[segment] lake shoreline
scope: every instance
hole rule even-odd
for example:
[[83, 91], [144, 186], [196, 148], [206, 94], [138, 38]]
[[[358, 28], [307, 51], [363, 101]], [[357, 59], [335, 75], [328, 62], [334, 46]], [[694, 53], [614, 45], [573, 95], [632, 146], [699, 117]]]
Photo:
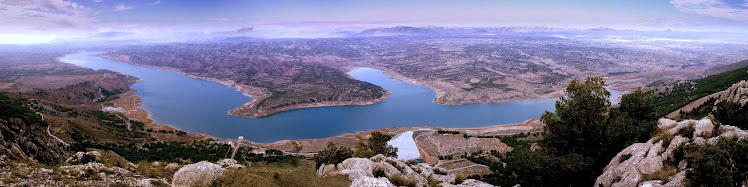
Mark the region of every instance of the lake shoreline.
[[[138, 65], [95, 55], [89, 53], [72, 55], [70, 63], [95, 69], [107, 69], [149, 80], [130, 86], [134, 90], [138, 90], [143, 109], [156, 110], [154, 114], [146, 117], [160, 123], [173, 125], [168, 129], [183, 129], [188, 132], [197, 132], [206, 137], [226, 139], [242, 136], [255, 142], [269, 143], [348, 136], [352, 133], [365, 131], [390, 129], [432, 127], [432, 129], [460, 128], [465, 127], [473, 128], [514, 124], [533, 118], [546, 110], [552, 110], [554, 99], [544, 99], [492, 104], [479, 104], [459, 106], [445, 106], [433, 103], [435, 90], [409, 82], [400, 81], [381, 70], [359, 65], [354, 71], [349, 71], [347, 75], [357, 80], [371, 83], [386, 89], [384, 96], [372, 101], [358, 101], [358, 105], [366, 105], [381, 102], [381, 104], [364, 107], [360, 106], [316, 107], [322, 105], [308, 105], [303, 108], [312, 107], [319, 109], [294, 110], [283, 107], [284, 113], [260, 118], [246, 118], [224, 113], [238, 107], [232, 103], [251, 103], [248, 96], [248, 87], [242, 87], [232, 81], [191, 75], [172, 68], [157, 67]], [[342, 103], [322, 103], [326, 105], [335, 106]], [[204, 99], [211, 96], [217, 99]]]
[[388, 75], [390, 79], [412, 84], [428, 88], [432, 90], [436, 95], [432, 100], [433, 103], [441, 105], [450, 106], [454, 106], [474, 104], [489, 103], [487, 104], [496, 103], [501, 103], [518, 101], [534, 99], [544, 99], [559, 98], [563, 96], [563, 92], [565, 88], [561, 89], [545, 94], [541, 95], [537, 97], [529, 97], [529, 96], [517, 98], [484, 99], [476, 100], [461, 100], [457, 102], [448, 101], [444, 101], [444, 99], [448, 93], [445, 89], [442, 89], [437, 86], [436, 85], [410, 78], [387, 68], [370, 64], [359, 64], [354, 66], [344, 66], [340, 68], [341, 70], [348, 71], [354, 70], [358, 68], [369, 68], [378, 70], [383, 72]]
[[265, 117], [273, 114], [298, 109], [319, 107], [340, 106], [357, 106], [374, 104], [383, 101], [390, 96], [390, 92], [384, 88], [385, 93], [383, 96], [375, 99], [360, 101], [325, 101], [321, 102], [300, 104], [264, 111], [258, 111], [256, 105], [271, 95], [266, 89], [238, 83], [232, 80], [201, 76], [190, 74], [176, 68], [138, 64], [133, 63], [126, 57], [99, 54], [95, 56], [107, 59], [122, 62], [133, 65], [140, 66], [178, 73], [192, 78], [215, 82], [230, 87], [234, 88], [239, 92], [252, 100], [226, 112], [229, 115], [257, 118]]
[[[381, 102], [387, 99], [390, 94], [389, 90], [385, 89], [385, 95], [380, 98], [362, 101], [331, 101], [302, 104], [264, 111], [258, 111], [256, 105], [263, 100], [271, 95], [265, 88], [256, 87], [244, 84], [240, 84], [232, 80], [193, 75], [182, 71], [176, 68], [168, 67], [145, 65], [132, 63], [126, 56], [122, 55], [115, 56], [103, 54], [98, 54], [96, 56], [111, 60], [123, 62], [133, 65], [147, 67], [167, 71], [175, 72], [192, 78], [215, 82], [221, 84], [234, 88], [239, 92], [252, 100], [226, 112], [228, 115], [257, 118], [260, 118], [283, 112], [299, 109], [320, 107], [341, 106], [356, 106], [369, 105]], [[452, 106], [487, 103], [501, 103], [518, 101], [536, 99], [549, 99], [562, 97], [564, 89], [557, 90], [552, 92], [535, 97], [506, 98], [496, 99], [485, 99], [474, 101], [462, 100], [458, 102], [446, 102], [442, 100], [448, 93], [442, 89], [430, 84], [407, 77], [387, 68], [369, 64], [360, 64], [356, 66], [345, 66], [339, 69], [349, 72], [358, 68], [369, 68], [381, 71], [388, 75], [390, 79], [425, 87], [430, 89], [437, 94], [431, 101], [439, 105]]]

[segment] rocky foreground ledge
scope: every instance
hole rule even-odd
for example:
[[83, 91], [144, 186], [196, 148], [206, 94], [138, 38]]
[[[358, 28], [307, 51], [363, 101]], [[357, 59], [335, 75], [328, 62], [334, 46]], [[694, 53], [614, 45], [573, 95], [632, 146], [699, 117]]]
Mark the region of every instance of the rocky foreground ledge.
[[427, 164], [421, 163], [416, 164], [403, 162], [391, 157], [386, 157], [380, 154], [369, 158], [350, 158], [343, 161], [342, 163], [334, 164], [321, 165], [317, 171], [317, 177], [326, 177], [338, 175], [345, 175], [352, 182], [351, 186], [379, 186], [383, 187], [406, 186], [428, 186], [459, 187], [492, 187], [493, 185], [480, 181], [472, 179], [466, 179], [459, 177], [452, 173], [448, 173], [445, 169], [438, 167], [433, 167]]
[[692, 144], [701, 145], [707, 144], [712, 145], [717, 144], [720, 139], [734, 137], [738, 140], [742, 140], [748, 137], [748, 131], [742, 130], [736, 127], [727, 125], [715, 125], [708, 117], [700, 120], [686, 120], [678, 122], [668, 119], [659, 119], [657, 128], [662, 132], [645, 143], [636, 143], [626, 148], [617, 154], [604, 169], [604, 173], [596, 179], [595, 186], [645, 186], [649, 187], [666, 186], [682, 186], [686, 185], [686, 172], [692, 169], [685, 160], [677, 160], [675, 156], [679, 148]]

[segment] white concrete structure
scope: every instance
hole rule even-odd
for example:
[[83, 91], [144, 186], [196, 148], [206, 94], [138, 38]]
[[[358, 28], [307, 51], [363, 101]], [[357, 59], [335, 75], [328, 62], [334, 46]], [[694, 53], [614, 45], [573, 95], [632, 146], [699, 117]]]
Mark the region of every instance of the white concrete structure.
[[413, 138], [413, 131], [407, 131], [398, 135], [391, 140], [386, 143], [392, 146], [398, 148], [397, 156], [398, 156], [397, 160], [402, 160], [404, 161], [416, 159], [420, 158], [420, 153]]

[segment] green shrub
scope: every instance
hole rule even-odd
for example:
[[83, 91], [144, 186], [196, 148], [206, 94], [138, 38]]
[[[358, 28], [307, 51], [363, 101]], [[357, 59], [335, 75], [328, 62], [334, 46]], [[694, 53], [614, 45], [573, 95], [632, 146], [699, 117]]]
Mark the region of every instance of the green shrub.
[[326, 149], [320, 151], [312, 158], [315, 160], [317, 167], [323, 164], [333, 164], [340, 163], [346, 159], [353, 157], [353, 151], [349, 148], [341, 146], [339, 147], [332, 143], [329, 143]]
[[736, 136], [729, 138], [721, 138], [716, 145], [708, 144], [701, 145], [693, 144], [686, 146], [684, 158], [692, 169], [686, 172], [687, 178], [693, 186], [741, 186], [748, 178], [748, 150], [748, 140], [738, 140]]
[[391, 135], [384, 134], [380, 132], [373, 132], [370, 138], [366, 142], [368, 143], [360, 142], [356, 145], [356, 149], [353, 156], [361, 158], [368, 158], [374, 156], [378, 154], [382, 154], [388, 157], [397, 157], [397, 148], [387, 145], [387, 141], [393, 138]]

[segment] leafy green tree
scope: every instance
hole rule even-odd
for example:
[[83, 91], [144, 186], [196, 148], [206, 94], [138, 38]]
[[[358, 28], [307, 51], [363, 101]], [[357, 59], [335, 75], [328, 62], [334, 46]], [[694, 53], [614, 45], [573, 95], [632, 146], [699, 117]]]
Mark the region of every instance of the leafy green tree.
[[371, 136], [367, 141], [367, 143], [360, 142], [356, 145], [356, 149], [354, 153], [355, 157], [367, 158], [378, 154], [382, 154], [389, 157], [397, 157], [397, 148], [387, 145], [387, 141], [393, 138], [391, 135], [384, 134], [380, 132], [374, 132]]
[[541, 116], [541, 121], [545, 123], [544, 137], [543, 144], [553, 152], [559, 155], [572, 154], [580, 154], [586, 156], [598, 156], [602, 143], [604, 132], [604, 126], [607, 120], [607, 116], [610, 105], [608, 98], [611, 94], [604, 88], [605, 83], [602, 77], [588, 77], [586, 81], [582, 82], [575, 79], [571, 81], [566, 89], [565, 95], [557, 101], [555, 107], [556, 109], [555, 114], [547, 111]]
[[333, 164], [340, 163], [346, 159], [353, 157], [353, 151], [349, 148], [341, 146], [339, 147], [334, 144], [330, 141], [326, 149], [320, 151], [313, 157], [318, 167], [322, 164]]
[[636, 91], [623, 95], [619, 108], [611, 110], [607, 128], [608, 145], [607, 149], [616, 152], [635, 142], [642, 142], [648, 140], [653, 131], [656, 124], [655, 121], [655, 113], [654, 108], [653, 95], [651, 91], [646, 91], [639, 88]]
[[641, 121], [650, 121], [655, 119], [654, 106], [653, 95], [652, 91], [648, 90], [643, 90], [640, 86], [636, 91], [626, 94], [622, 96], [619, 108], [621, 112], [629, 113], [631, 117]]

